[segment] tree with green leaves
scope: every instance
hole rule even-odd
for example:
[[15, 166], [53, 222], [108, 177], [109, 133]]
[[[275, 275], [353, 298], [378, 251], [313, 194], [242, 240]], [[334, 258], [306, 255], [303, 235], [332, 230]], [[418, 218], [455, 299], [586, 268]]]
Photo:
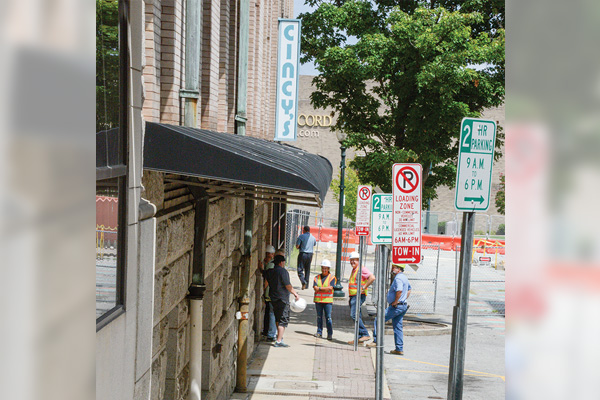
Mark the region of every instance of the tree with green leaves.
[[119, 11], [118, 0], [96, 0], [96, 132], [113, 128], [119, 125], [120, 106], [119, 91], [119, 65]]
[[[359, 181], [356, 172], [350, 167], [345, 168], [344, 187], [345, 185], [344, 194], [345, 200], [343, 210], [343, 215], [355, 222], [356, 217], [357, 199]], [[332, 180], [330, 187], [334, 194], [335, 201], [342, 201], [340, 198], [340, 191], [339, 186], [341, 177], [338, 172], [338, 177]]]
[[504, 174], [500, 174], [500, 187], [496, 194], [495, 203], [497, 209], [500, 214], [505, 215], [505, 176]]
[[[436, 198], [436, 188], [441, 185], [454, 186], [460, 124], [463, 117], [479, 117], [483, 109], [502, 104], [504, 99], [504, 3], [499, 1], [459, 0], [447, 1], [359, 0], [306, 0], [307, 4], [316, 7], [314, 11], [302, 14], [302, 63], [313, 61], [320, 74], [314, 78], [315, 91], [311, 94], [311, 103], [318, 108], [331, 107], [338, 116], [333, 129], [348, 133], [345, 145], [364, 152], [365, 156], [354, 159], [350, 165], [356, 170], [360, 183], [369, 183], [391, 193], [392, 186], [391, 171], [393, 163], [417, 162], [423, 166], [423, 206], [430, 199]], [[503, 142], [503, 133], [499, 131], [496, 143], [499, 148]]]

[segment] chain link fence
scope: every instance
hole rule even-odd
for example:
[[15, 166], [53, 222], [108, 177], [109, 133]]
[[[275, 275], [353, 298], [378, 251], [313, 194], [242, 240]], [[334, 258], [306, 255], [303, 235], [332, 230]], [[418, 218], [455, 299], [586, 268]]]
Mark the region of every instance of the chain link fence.
[[[434, 238], [431, 243], [424, 242], [422, 246], [423, 259], [417, 269], [407, 266], [405, 272], [413, 288], [409, 302], [411, 314], [435, 314], [452, 315], [452, 309], [456, 301], [460, 248], [459, 239], [463, 213], [439, 212], [429, 212], [423, 211], [423, 220], [424, 233]], [[486, 214], [476, 214], [476, 236], [473, 249], [470, 294], [469, 315], [504, 315], [505, 273], [504, 216], [490, 216]], [[335, 272], [337, 248], [337, 217], [326, 217], [319, 208], [310, 211], [292, 210], [286, 214], [286, 264], [290, 270], [296, 271], [298, 251], [295, 247], [296, 239], [302, 232], [303, 226], [308, 225], [311, 229], [311, 233], [317, 240], [311, 265], [311, 278], [320, 272], [320, 264], [324, 258], [332, 263], [332, 272]], [[351, 268], [349, 264], [348, 255], [353, 251], [358, 251], [359, 237], [354, 234], [354, 222], [344, 219], [342, 237], [342, 257], [340, 266], [342, 282], [346, 283]], [[364, 265], [373, 271], [375, 246], [371, 244], [367, 246], [367, 253]], [[391, 281], [386, 278], [386, 293]], [[385, 276], [390, 277], [389, 268]]]

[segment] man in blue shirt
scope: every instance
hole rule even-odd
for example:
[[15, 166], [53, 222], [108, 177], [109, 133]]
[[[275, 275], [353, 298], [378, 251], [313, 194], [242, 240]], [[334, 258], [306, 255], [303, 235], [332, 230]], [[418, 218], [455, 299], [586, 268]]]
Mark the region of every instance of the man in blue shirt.
[[316, 239], [310, 233], [310, 226], [304, 226], [303, 230], [303, 234], [299, 236], [296, 242], [296, 248], [300, 250], [297, 260], [297, 270], [298, 276], [302, 284], [302, 291], [309, 286], [310, 265], [312, 260], [314, 246], [316, 243]]
[[[412, 289], [407, 277], [403, 274], [405, 266], [402, 264], [392, 264], [392, 272], [395, 276], [393, 281], [389, 289], [386, 300], [389, 305], [385, 312], [385, 321], [392, 319], [394, 333], [395, 349], [390, 352], [391, 354], [404, 355], [403, 350], [403, 319], [408, 309], [407, 300]], [[366, 346], [375, 348], [376, 344], [377, 317], [375, 320], [374, 341]]]

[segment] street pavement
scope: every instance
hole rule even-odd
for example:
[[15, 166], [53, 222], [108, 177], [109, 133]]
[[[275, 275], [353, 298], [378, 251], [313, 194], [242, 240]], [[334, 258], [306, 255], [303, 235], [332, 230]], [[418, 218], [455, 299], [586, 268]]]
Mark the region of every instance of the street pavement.
[[[356, 352], [347, 342], [354, 339], [354, 323], [350, 317], [347, 297], [334, 302], [332, 314], [334, 332], [332, 341], [314, 337], [316, 330], [316, 313], [313, 301], [313, 288], [300, 290], [300, 282], [294, 271], [289, 271], [292, 284], [299, 294], [308, 304], [306, 309], [301, 313], [290, 312], [291, 321], [284, 335], [284, 342], [291, 346], [287, 348], [275, 348], [271, 342], [261, 342], [248, 365], [248, 393], [234, 393], [231, 399], [268, 400], [291, 396], [295, 399], [317, 400], [324, 399], [343, 399], [370, 400], [375, 397], [375, 351], [361, 345]], [[367, 327], [372, 326], [372, 318], [367, 316], [366, 308], [362, 308]], [[384, 399], [392, 399], [387, 386], [384, 381]], [[346, 284], [344, 288], [347, 296]]]
[[[397, 356], [386, 354], [384, 363], [388, 382], [393, 400], [406, 399], [446, 399], [448, 384], [448, 368], [450, 357], [451, 334], [430, 336], [405, 336], [404, 356]], [[504, 318], [500, 316], [469, 316], [468, 321], [464, 373], [463, 400], [499, 400], [505, 398], [504, 342]], [[428, 320], [452, 325], [451, 316], [427, 316]], [[393, 347], [393, 335], [386, 335], [384, 345], [387, 354]]]
[[[295, 271], [289, 270], [292, 285], [307, 302], [307, 308], [301, 313], [291, 312], [291, 319], [283, 340], [290, 348], [275, 348], [270, 342], [261, 342], [250, 361], [248, 368], [248, 392], [234, 394], [230, 399], [272, 400], [290, 396], [295, 399], [375, 399], [375, 350], [360, 345], [357, 352], [346, 341], [354, 339], [354, 323], [350, 317], [347, 298], [334, 301], [332, 317], [334, 328], [334, 341], [313, 337], [316, 332], [316, 317], [312, 288], [300, 290], [300, 283]], [[446, 399], [452, 318], [448, 315], [432, 314], [409, 315], [405, 318], [439, 323], [436, 328], [424, 327], [422, 323], [407, 321], [405, 325], [405, 356], [397, 356], [389, 353], [393, 348], [393, 334], [389, 326], [384, 339], [384, 398], [393, 400], [402, 399]], [[504, 399], [504, 317], [500, 315], [485, 316], [469, 316], [468, 320], [463, 399], [484, 399], [489, 400]], [[366, 327], [372, 332], [374, 309], [370, 294], [363, 308], [363, 317]], [[347, 296], [347, 276], [343, 281], [344, 290]]]

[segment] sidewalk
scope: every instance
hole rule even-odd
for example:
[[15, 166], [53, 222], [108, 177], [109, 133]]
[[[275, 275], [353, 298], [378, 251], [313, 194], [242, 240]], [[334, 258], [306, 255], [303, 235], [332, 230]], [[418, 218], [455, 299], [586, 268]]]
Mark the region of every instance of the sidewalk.
[[[270, 400], [290, 396], [294, 399], [316, 400], [323, 399], [341, 399], [372, 400], [375, 396], [375, 350], [360, 345], [357, 351], [353, 351], [353, 346], [346, 343], [354, 338], [354, 323], [349, 314], [348, 299], [336, 300], [333, 305], [332, 317], [334, 330], [333, 340], [318, 339], [313, 336], [316, 332], [316, 316], [312, 288], [299, 290], [301, 286], [295, 271], [289, 271], [292, 284], [301, 297], [308, 302], [307, 308], [301, 313], [290, 312], [290, 323], [284, 334], [284, 341], [291, 346], [287, 348], [276, 348], [270, 343], [261, 341], [248, 366], [248, 393], [234, 393], [230, 399]], [[368, 316], [363, 305], [363, 316], [366, 327], [371, 332], [373, 328], [373, 318]], [[383, 399], [391, 399], [387, 382], [384, 375]], [[347, 297], [347, 284], [343, 285]], [[311, 270], [311, 281], [314, 276]]]

